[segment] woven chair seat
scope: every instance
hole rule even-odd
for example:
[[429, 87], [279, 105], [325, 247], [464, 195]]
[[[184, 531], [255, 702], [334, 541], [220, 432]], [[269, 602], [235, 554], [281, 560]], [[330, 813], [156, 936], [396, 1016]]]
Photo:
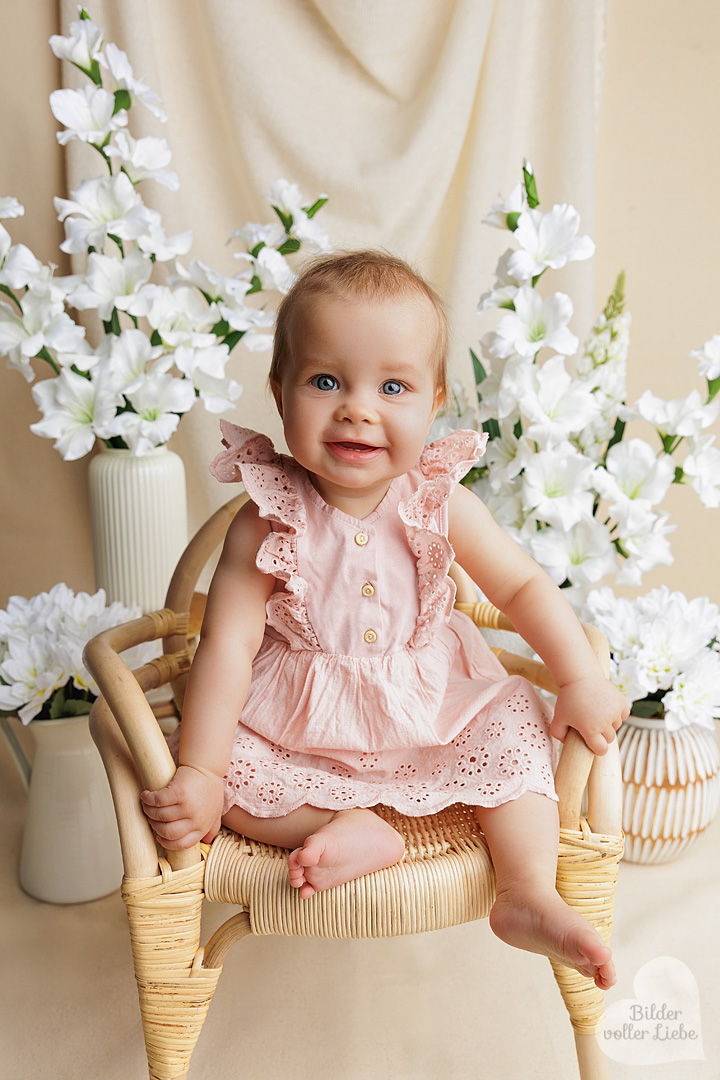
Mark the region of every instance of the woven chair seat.
[[205, 872], [205, 892], [208, 899], [239, 905], [248, 912], [253, 934], [345, 938], [372, 938], [419, 933], [456, 925], [488, 916], [494, 897], [494, 875], [486, 843], [476, 824], [473, 812], [463, 805], [453, 805], [433, 816], [407, 817], [390, 808], [378, 806], [373, 809], [403, 835], [407, 847], [401, 862], [303, 900], [289, 882], [286, 850], [253, 841], [223, 829], [210, 847]]

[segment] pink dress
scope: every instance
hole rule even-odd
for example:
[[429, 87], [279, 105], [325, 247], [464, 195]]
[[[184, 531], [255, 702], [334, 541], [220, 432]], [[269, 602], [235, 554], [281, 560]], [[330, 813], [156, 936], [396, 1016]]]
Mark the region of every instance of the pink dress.
[[523, 677], [508, 676], [471, 620], [453, 609], [455, 587], [447, 572], [454, 555], [447, 537], [448, 495], [483, 452], [487, 436], [461, 430], [426, 447], [416, 468], [394, 480], [380, 505], [366, 519], [356, 519], [325, 503], [302, 468], [291, 458], [277, 454], [267, 437], [221, 420], [225, 450], [212, 462], [212, 473], [223, 482], [241, 481], [272, 530], [257, 549], [256, 565], [277, 580], [267, 606], [266, 636], [254, 661], [250, 690], [238, 724], [225, 784], [224, 813], [234, 804], [259, 817], [280, 817], [304, 804], [333, 809], [387, 804], [408, 815], [430, 814], [456, 802], [492, 807], [534, 790], [555, 799], [548, 723], [549, 709]]

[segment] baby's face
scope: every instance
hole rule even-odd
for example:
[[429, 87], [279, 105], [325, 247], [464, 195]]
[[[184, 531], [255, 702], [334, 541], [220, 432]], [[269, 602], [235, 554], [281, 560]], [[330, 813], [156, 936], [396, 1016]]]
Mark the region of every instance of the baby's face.
[[440, 402], [432, 356], [436, 333], [435, 315], [428, 300], [412, 295], [369, 302], [328, 296], [313, 297], [296, 313], [292, 326], [292, 357], [280, 385], [273, 388], [291, 455], [308, 470], [325, 501], [347, 511], [348, 503], [378, 505], [393, 478], [415, 467]]

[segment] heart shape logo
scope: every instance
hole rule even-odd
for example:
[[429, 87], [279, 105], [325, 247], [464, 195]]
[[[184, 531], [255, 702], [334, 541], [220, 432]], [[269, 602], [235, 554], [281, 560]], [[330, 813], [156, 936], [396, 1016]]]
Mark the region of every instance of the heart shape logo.
[[634, 1065], [658, 1064], [683, 1060], [704, 1059], [701, 1026], [699, 994], [697, 983], [688, 966], [674, 957], [661, 956], [645, 964], [636, 974], [633, 986], [635, 997], [612, 1002], [606, 1009], [603, 1028], [596, 1033], [596, 1037], [605, 1054], [614, 1061]]

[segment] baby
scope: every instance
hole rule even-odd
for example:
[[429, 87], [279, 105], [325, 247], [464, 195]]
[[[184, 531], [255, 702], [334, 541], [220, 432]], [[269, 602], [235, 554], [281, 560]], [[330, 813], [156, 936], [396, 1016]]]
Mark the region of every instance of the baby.
[[[605, 989], [615, 982], [611, 953], [591, 926], [559, 897], [555, 887], [559, 829], [549, 733], [562, 740], [572, 726], [596, 754], [604, 754], [629, 710], [623, 696], [606, 680], [571, 608], [549, 577], [495, 522], [479, 498], [458, 482], [482, 455], [487, 437], [461, 430], [426, 447], [428, 431], [446, 395], [447, 322], [436, 292], [403, 261], [375, 251], [324, 255], [306, 269], [279, 307], [270, 382], [291, 457], [277, 454], [266, 437], [222, 421], [225, 448], [211, 466], [220, 481], [242, 481], [250, 497], [232, 522], [209, 594], [202, 634], [188, 682], [174, 779], [165, 790], [142, 793], [143, 808], [163, 846], [177, 850], [214, 837], [221, 824], [248, 837], [290, 849], [289, 880], [303, 898], [399, 861], [404, 840], [371, 806], [384, 803], [410, 815], [429, 814], [457, 801], [472, 807], [490, 848], [496, 876], [496, 897], [489, 923], [504, 941], [576, 968]], [[454, 587], [447, 570], [455, 558], [544, 660], [560, 690], [553, 718], [525, 679], [507, 675], [470, 619], [453, 609]]]

